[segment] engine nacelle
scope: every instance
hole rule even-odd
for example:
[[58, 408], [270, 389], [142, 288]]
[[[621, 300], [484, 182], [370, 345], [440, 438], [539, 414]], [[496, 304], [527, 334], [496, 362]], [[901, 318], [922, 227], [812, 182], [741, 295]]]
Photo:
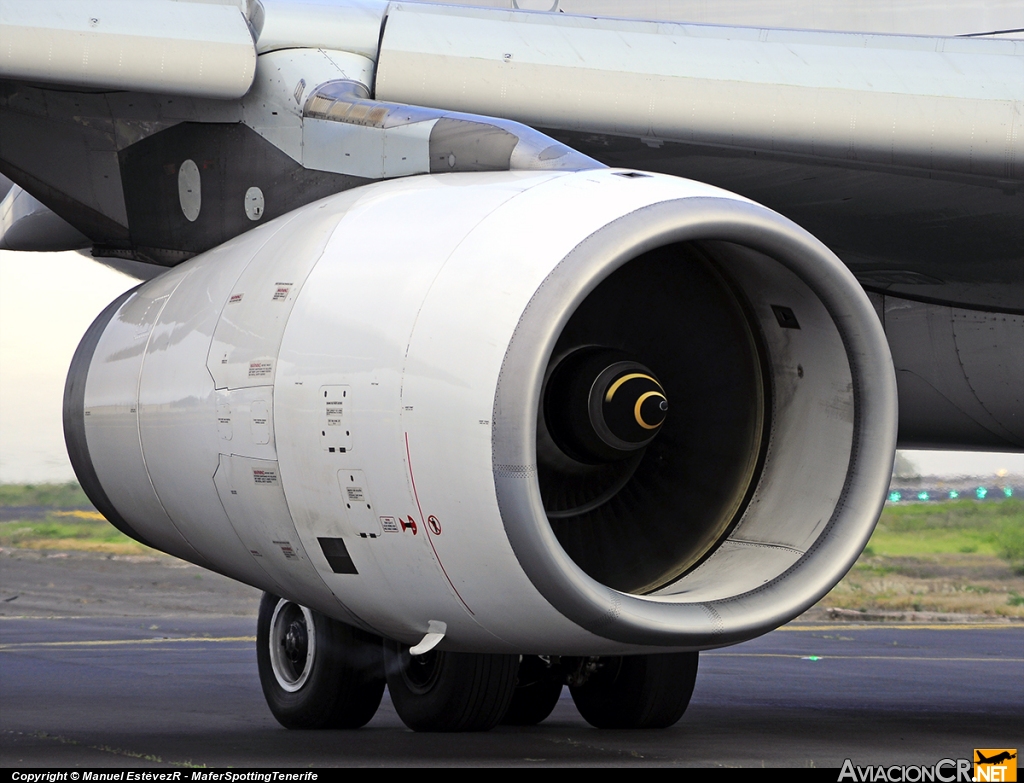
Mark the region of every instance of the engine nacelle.
[[722, 646], [764, 633], [796, 616], [825, 594], [853, 564], [873, 530], [888, 486], [896, 438], [896, 388], [888, 348], [876, 315], [855, 279], [828, 249], [790, 221], [748, 200], [703, 184], [631, 171], [598, 170], [573, 173], [448, 174], [383, 182], [312, 203], [173, 269], [114, 302], [89, 329], [72, 364], [65, 397], [65, 429], [75, 471], [98, 508], [118, 527], [152, 546], [393, 639], [412, 644], [443, 623], [448, 650], [551, 654], [608, 654]]

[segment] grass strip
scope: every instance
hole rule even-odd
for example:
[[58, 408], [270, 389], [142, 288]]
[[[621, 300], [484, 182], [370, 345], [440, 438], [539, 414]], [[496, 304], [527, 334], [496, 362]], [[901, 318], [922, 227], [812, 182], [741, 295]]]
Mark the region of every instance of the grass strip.
[[[980, 502], [971, 499], [947, 502], [887, 504], [867, 548], [852, 570], [819, 605], [871, 611], [881, 610], [955, 612], [1024, 618], [1024, 502], [1014, 499]], [[49, 509], [44, 518], [0, 521], [0, 547], [46, 550], [73, 550], [125, 555], [156, 553], [122, 534], [92, 509], [77, 483], [66, 484], [0, 485], [0, 506]]]

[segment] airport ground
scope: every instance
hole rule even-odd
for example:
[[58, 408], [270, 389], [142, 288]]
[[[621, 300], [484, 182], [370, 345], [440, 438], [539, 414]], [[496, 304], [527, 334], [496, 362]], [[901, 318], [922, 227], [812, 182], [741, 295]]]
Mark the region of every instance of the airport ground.
[[[1024, 585], [1016, 562], [1003, 556], [995, 532], [1020, 523], [1011, 505], [994, 523], [962, 522], [967, 513], [948, 506], [946, 523], [886, 519], [867, 554], [828, 601], [790, 625], [743, 645], [702, 654], [694, 700], [679, 725], [662, 732], [614, 732], [593, 730], [578, 715], [566, 690], [550, 719], [529, 729], [501, 727], [487, 734], [429, 736], [406, 731], [386, 698], [367, 728], [352, 732], [288, 732], [277, 725], [265, 706], [257, 678], [253, 640], [258, 592], [174, 559], [126, 548], [98, 521], [94, 534], [78, 535], [92, 523], [87, 516], [56, 516], [51, 502], [18, 514], [20, 530], [49, 528], [45, 538], [60, 548], [32, 547], [31, 536], [0, 521], [0, 765], [8, 767], [103, 766], [172, 766], [251, 767], [553, 765], [580, 766], [840, 766], [846, 757], [856, 764], [931, 764], [944, 757], [968, 758], [974, 748], [1024, 746], [1024, 623], [1017, 621]], [[909, 552], [906, 533], [916, 535], [934, 548], [972, 551]]]

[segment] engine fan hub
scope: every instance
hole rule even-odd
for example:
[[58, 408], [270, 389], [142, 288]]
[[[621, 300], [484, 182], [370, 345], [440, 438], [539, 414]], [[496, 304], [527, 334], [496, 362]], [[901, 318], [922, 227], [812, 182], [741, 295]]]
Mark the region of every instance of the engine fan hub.
[[628, 452], [639, 449], [648, 444], [656, 436], [667, 416], [668, 402], [664, 389], [655, 376], [644, 366], [628, 362], [620, 362], [610, 366], [598, 376], [591, 389], [589, 404], [590, 421], [600, 439], [613, 448]]
[[642, 364], [627, 358], [623, 352], [598, 348], [583, 348], [568, 355], [557, 365], [548, 382], [544, 403], [546, 423], [556, 444], [569, 457], [585, 464], [596, 465], [629, 459], [655, 439], [667, 418], [668, 402], [664, 387], [652, 371]]

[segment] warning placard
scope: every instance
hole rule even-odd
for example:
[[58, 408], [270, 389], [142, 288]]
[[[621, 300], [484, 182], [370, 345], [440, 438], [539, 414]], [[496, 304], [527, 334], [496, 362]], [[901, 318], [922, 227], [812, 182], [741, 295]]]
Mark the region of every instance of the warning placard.
[[291, 560], [296, 560], [300, 559], [298, 554], [295, 549], [291, 544], [290, 541], [273, 541], [274, 544], [279, 547], [286, 559]]
[[256, 361], [251, 363], [250, 361], [248, 375], [250, 377], [263, 377], [271, 375], [272, 371], [272, 361]]
[[258, 485], [272, 485], [278, 483], [278, 475], [276, 469], [266, 468], [253, 468], [253, 473], [254, 483]]

